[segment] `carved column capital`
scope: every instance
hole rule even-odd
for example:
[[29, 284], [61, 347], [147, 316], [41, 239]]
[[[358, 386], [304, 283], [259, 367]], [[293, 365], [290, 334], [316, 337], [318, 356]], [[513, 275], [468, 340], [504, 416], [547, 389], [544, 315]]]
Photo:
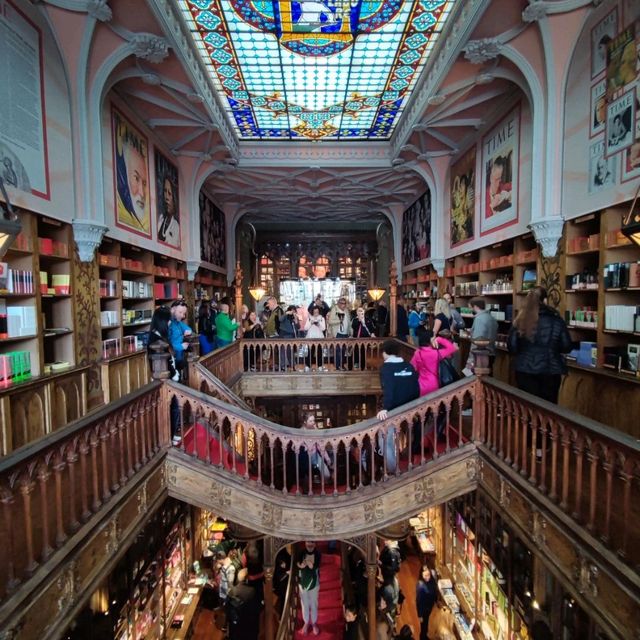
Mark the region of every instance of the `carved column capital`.
[[77, 248], [80, 261], [85, 262], [90, 262], [93, 260], [95, 251], [99, 246], [105, 233], [108, 229], [108, 227], [95, 221], [80, 219], [74, 219], [72, 222], [74, 238]]
[[597, 581], [599, 573], [599, 569], [595, 564], [591, 562], [578, 551], [576, 554], [576, 563], [573, 567], [573, 575], [576, 586], [579, 593], [583, 594], [587, 593], [594, 597], [598, 597], [598, 590]]
[[432, 258], [431, 263], [439, 277], [443, 277], [444, 275], [445, 264], [446, 262], [445, 258]]
[[522, 13], [523, 22], [530, 23], [539, 21], [547, 16], [548, 10], [548, 4], [543, 0], [530, 0], [530, 4], [526, 7]]
[[169, 46], [167, 40], [161, 37], [148, 33], [134, 33], [130, 40], [130, 44], [133, 55], [149, 62], [157, 64], [163, 61], [168, 55]]
[[501, 54], [503, 46], [502, 42], [497, 38], [486, 38], [475, 40], [470, 40], [463, 50], [466, 59], [473, 64], [481, 64], [494, 59]]
[[189, 281], [193, 281], [201, 264], [201, 260], [187, 260], [186, 262], [187, 278]]
[[545, 218], [533, 221], [528, 225], [542, 249], [543, 256], [548, 258], [556, 256], [558, 248], [558, 243], [562, 235], [564, 223], [563, 219], [558, 216], [553, 218]]
[[98, 21], [107, 22], [112, 19], [112, 12], [106, 0], [88, 0], [87, 5], [87, 13]]

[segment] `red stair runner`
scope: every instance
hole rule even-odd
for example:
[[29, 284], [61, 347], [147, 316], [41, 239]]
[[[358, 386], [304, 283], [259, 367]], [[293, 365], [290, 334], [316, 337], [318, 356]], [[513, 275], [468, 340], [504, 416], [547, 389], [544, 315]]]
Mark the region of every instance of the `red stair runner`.
[[320, 629], [320, 633], [317, 637], [311, 632], [306, 636], [302, 634], [303, 621], [300, 606], [297, 613], [297, 627], [293, 640], [343, 640], [344, 620], [342, 604], [341, 558], [339, 554], [328, 552], [326, 544], [318, 543], [318, 549], [322, 552], [320, 570], [320, 589], [318, 603], [318, 625]]

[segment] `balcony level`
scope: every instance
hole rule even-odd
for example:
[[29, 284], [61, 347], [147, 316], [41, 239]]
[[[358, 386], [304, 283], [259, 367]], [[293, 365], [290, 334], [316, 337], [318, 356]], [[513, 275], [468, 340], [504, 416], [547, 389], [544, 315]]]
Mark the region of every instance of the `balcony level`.
[[[395, 410], [384, 421], [370, 420], [325, 431], [303, 431], [278, 425], [251, 413], [250, 402], [240, 396], [252, 376], [288, 377], [308, 385], [307, 378], [346, 380], [353, 376], [375, 376], [375, 345], [371, 340], [369, 365], [355, 373], [243, 372], [247, 344], [237, 343], [189, 365], [189, 386], [158, 379], [95, 412], [4, 458], [0, 463], [0, 495], [2, 506], [0, 565], [0, 628], [12, 638], [56, 638], [167, 495], [207, 508], [265, 537], [265, 548], [274, 552], [285, 543], [303, 538], [352, 540], [361, 548], [363, 539], [426, 508], [473, 490], [482, 491], [500, 510], [503, 517], [612, 638], [631, 638], [635, 632], [640, 601], [639, 490], [640, 448], [634, 440], [578, 415], [543, 402], [493, 379], [473, 376]], [[328, 456], [333, 464], [331, 478], [314, 477], [311, 469], [301, 469], [301, 448]], [[377, 442], [392, 446], [397, 463], [394, 467], [385, 456], [377, 466], [362, 462], [374, 459]], [[182, 417], [181, 438], [171, 438], [171, 402]], [[153, 363], [156, 376], [163, 371], [160, 352]], [[439, 437], [433, 435], [436, 423], [445, 425]], [[275, 554], [264, 557], [267, 570]]]

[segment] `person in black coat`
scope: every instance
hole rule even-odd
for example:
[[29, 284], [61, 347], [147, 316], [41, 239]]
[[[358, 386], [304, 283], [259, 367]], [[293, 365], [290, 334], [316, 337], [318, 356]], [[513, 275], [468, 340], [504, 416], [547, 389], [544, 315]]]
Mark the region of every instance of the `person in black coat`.
[[564, 321], [556, 310], [547, 305], [547, 290], [542, 287], [535, 287], [528, 294], [523, 308], [514, 322], [508, 337], [508, 351], [515, 356], [515, 371], [518, 388], [550, 402], [557, 404], [562, 375], [567, 373], [567, 368], [562, 354], [568, 353], [572, 347], [572, 341]]
[[396, 311], [397, 309], [397, 316], [396, 337], [401, 340], [407, 342], [409, 334], [408, 316], [405, 308], [401, 304], [397, 304]]
[[428, 565], [422, 565], [420, 575], [416, 587], [416, 606], [418, 617], [420, 621], [420, 640], [427, 640], [428, 636], [428, 626], [431, 613], [437, 599], [437, 583]]
[[247, 580], [247, 569], [242, 569], [238, 576], [238, 583], [230, 589], [225, 605], [229, 640], [258, 640], [261, 605], [259, 595], [255, 587], [250, 585]]

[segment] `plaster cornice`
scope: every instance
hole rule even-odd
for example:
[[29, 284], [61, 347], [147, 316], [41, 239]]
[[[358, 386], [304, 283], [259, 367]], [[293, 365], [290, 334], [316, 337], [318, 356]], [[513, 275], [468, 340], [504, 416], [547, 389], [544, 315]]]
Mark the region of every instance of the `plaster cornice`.
[[240, 165], [244, 168], [255, 166], [289, 166], [293, 163], [309, 163], [315, 166], [363, 166], [368, 168], [375, 167], [390, 167], [389, 147], [388, 143], [371, 143], [367, 142], [347, 144], [343, 143], [312, 143], [308, 144], [300, 143], [289, 144], [263, 143], [240, 143]]
[[197, 93], [201, 97], [204, 104], [218, 130], [220, 135], [234, 157], [238, 156], [239, 150], [237, 138], [227, 121], [224, 111], [220, 105], [214, 88], [205, 67], [201, 60], [193, 41], [180, 18], [172, 0], [148, 0], [148, 5], [161, 26], [175, 53], [180, 59], [193, 82]]

